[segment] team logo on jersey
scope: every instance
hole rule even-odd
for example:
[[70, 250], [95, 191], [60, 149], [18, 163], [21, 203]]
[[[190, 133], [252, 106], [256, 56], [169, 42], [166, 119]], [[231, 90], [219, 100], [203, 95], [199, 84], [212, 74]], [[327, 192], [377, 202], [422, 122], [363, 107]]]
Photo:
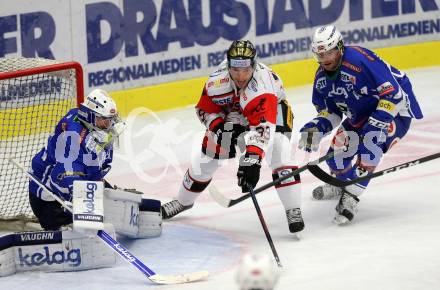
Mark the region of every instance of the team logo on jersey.
[[320, 91], [321, 90], [326, 87], [326, 79], [325, 77], [321, 77], [316, 80], [316, 86], [315, 84], [316, 89]]
[[344, 61], [343, 60], [342, 65], [356, 72], [360, 73], [362, 70], [361, 68], [357, 66], [346, 61]]
[[259, 113], [260, 111], [264, 111], [265, 109], [266, 98], [262, 98], [258, 101], [260, 102], [252, 109], [251, 113]]
[[233, 100], [233, 96], [232, 94], [230, 95], [214, 98], [212, 98], [213, 103], [220, 106], [231, 104], [232, 104]]
[[386, 82], [377, 87], [377, 89], [379, 96], [382, 96], [390, 93], [394, 91], [395, 90], [393, 85], [389, 82]]
[[343, 87], [336, 87], [335, 84], [333, 84], [332, 89], [329, 93], [328, 95], [329, 97], [336, 96], [344, 96], [344, 98], [348, 98], [348, 94], [346, 89]]
[[345, 82], [349, 82], [355, 85], [356, 83], [356, 77], [346, 72], [342, 71], [341, 72], [341, 80]]

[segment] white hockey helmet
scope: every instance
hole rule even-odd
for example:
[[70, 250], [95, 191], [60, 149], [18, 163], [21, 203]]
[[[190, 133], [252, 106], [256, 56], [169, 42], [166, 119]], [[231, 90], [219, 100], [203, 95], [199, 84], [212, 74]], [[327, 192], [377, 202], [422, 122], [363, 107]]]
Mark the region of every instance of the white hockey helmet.
[[329, 26], [324, 26], [317, 29], [316, 30], [313, 37], [311, 45], [313, 54], [316, 56], [321, 53], [329, 51], [337, 47], [338, 49], [343, 50], [343, 39], [341, 34], [336, 27], [332, 25], [327, 25]]
[[96, 122], [97, 121], [97, 117], [106, 119], [110, 119], [111, 123], [109, 128], [106, 129], [111, 129], [118, 120], [118, 116], [117, 109], [116, 105], [113, 99], [109, 96], [107, 92], [101, 89], [95, 89], [89, 93], [84, 101], [80, 106], [78, 112], [78, 118], [84, 122], [92, 126], [96, 130], [102, 130], [102, 128], [99, 128]]
[[249, 290], [253, 289], [264, 290], [270, 290], [274, 289], [279, 277], [279, 270], [271, 257], [267, 255], [257, 254], [246, 254], [240, 262], [236, 275], [236, 280], [240, 290]]

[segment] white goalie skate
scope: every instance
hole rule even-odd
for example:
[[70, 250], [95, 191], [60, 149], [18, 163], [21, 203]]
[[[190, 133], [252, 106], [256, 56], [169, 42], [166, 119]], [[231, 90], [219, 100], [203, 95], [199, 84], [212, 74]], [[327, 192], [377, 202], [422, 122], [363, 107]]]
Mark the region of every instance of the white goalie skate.
[[314, 199], [319, 200], [330, 200], [339, 198], [341, 195], [343, 190], [341, 188], [333, 186], [328, 184], [324, 184], [324, 185], [319, 186], [313, 190], [312, 195]]

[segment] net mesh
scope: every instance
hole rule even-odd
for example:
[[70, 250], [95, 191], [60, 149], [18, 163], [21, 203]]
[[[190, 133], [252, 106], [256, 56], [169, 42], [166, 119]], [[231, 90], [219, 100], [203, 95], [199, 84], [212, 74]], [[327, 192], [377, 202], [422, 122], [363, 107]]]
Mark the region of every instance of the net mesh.
[[[58, 64], [56, 61], [36, 58], [0, 58], [0, 220], [27, 219], [33, 219], [34, 217], [28, 201], [28, 179], [21, 171], [8, 162], [9, 158], [15, 158], [28, 169], [34, 155], [45, 146], [48, 136], [52, 133], [57, 122], [72, 108], [77, 107], [77, 99], [76, 76], [74, 68], [67, 68], [52, 72], [47, 72], [47, 66]], [[22, 76], [14, 76], [15, 73], [2, 80], [5, 72], [16, 72], [31, 68], [36, 68], [32, 75]]]

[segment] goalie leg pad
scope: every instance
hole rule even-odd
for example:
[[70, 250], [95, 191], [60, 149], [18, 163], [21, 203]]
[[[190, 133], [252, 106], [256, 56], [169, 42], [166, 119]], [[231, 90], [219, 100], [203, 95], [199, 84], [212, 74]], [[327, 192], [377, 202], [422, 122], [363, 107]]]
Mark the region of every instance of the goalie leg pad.
[[106, 188], [104, 192], [104, 202], [105, 222], [113, 224], [117, 233], [129, 237], [136, 238], [138, 233], [138, 227], [139, 205], [142, 200], [142, 195], [118, 189], [108, 189]]
[[118, 234], [131, 238], [146, 238], [160, 236], [162, 231], [162, 218], [160, 208], [162, 203], [158, 200], [152, 199], [143, 199], [141, 194], [126, 191], [119, 189], [105, 189], [105, 198], [104, 202], [105, 214], [105, 221], [113, 224]]
[[162, 217], [160, 209], [162, 203], [158, 200], [150, 199], [143, 199], [139, 207], [138, 229], [139, 229], [137, 237], [140, 238], [148, 238], [160, 236], [162, 232]]
[[6, 246], [3, 244], [2, 245], [2, 241], [10, 240], [12, 235], [8, 235], [6, 236], [0, 237], [0, 277], [8, 276], [16, 273], [16, 266], [15, 261], [14, 248], [10, 247], [2, 249], [2, 247]]
[[[62, 231], [40, 231], [16, 233], [0, 237], [0, 276], [14, 274], [15, 272], [32, 271], [45, 271], [49, 272], [64, 271], [75, 271], [100, 268], [113, 266], [117, 260], [117, 254], [105, 245], [98, 236], [89, 237], [77, 232], [70, 230]], [[114, 227], [110, 224], [105, 224], [104, 228], [110, 235], [115, 236]], [[13, 258], [11, 261], [11, 252]]]

